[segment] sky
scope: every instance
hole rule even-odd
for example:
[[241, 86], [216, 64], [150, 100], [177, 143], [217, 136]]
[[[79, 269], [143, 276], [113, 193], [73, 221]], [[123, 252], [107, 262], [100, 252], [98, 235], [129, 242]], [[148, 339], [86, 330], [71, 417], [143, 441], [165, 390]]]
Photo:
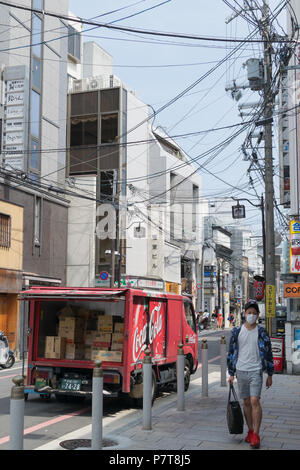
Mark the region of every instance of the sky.
[[[262, 45], [247, 44], [233, 54], [230, 61], [226, 61], [212, 73], [204, 76], [238, 44], [236, 43], [188, 40], [189, 39], [156, 37], [129, 32], [120, 32], [103, 28], [94, 28], [84, 25], [83, 41], [95, 41], [114, 57], [114, 74], [145, 103], [157, 110], [192, 84], [199, 82], [184, 96], [156, 116], [153, 126], [162, 126], [170, 136], [213, 129], [240, 123], [242, 119], [239, 114], [238, 103], [256, 103], [260, 100], [259, 94], [248, 89], [242, 91], [242, 99], [237, 103], [225, 89], [227, 85], [232, 86], [234, 78], [238, 84], [247, 84], [247, 71], [244, 65], [248, 58], [262, 58]], [[69, 8], [72, 13], [82, 18], [89, 19], [96, 17], [95, 21], [141, 29], [212, 37], [245, 38], [254, 28], [241, 17], [226, 25], [226, 20], [233, 14], [232, 10], [221, 0], [115, 0], [108, 2], [89, 0], [69, 0]], [[202, 194], [212, 201], [223, 196], [248, 199], [257, 205], [264, 190], [256, 172], [250, 172], [251, 176], [255, 182], [255, 191], [249, 184], [249, 160], [244, 162], [241, 147], [247, 134], [244, 132], [229, 145], [207, 157], [202, 154], [235, 133], [240, 126], [229, 129], [204, 133], [188, 137], [175, 139], [185, 152], [203, 166], [199, 171], [202, 176]], [[261, 212], [245, 200], [247, 218], [242, 222], [259, 234], [261, 233]], [[271, 9], [275, 7], [283, 0], [270, 0]], [[285, 28], [285, 18], [282, 14], [278, 22]], [[278, 177], [273, 181], [278, 194]], [[276, 140], [277, 133], [275, 129], [274, 135]], [[278, 158], [275, 154], [275, 165]], [[232, 0], [231, 4], [238, 3]]]

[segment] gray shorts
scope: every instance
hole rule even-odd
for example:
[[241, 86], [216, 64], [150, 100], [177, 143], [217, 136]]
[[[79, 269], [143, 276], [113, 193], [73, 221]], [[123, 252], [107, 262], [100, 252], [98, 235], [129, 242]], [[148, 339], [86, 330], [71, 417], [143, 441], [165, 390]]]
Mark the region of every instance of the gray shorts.
[[258, 370], [256, 371], [252, 371], [248, 372], [244, 371], [236, 371], [239, 392], [239, 396], [241, 399], [245, 399], [251, 396], [260, 398], [261, 394], [262, 387], [263, 375], [262, 370]]

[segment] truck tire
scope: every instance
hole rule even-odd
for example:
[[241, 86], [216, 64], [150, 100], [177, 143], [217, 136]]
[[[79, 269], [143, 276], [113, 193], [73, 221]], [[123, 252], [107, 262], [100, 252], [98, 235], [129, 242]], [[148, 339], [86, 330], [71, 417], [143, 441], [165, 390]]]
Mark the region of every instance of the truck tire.
[[187, 391], [189, 387], [190, 383], [191, 369], [190, 361], [186, 358], [185, 360], [184, 373], [184, 390]]
[[[129, 395], [133, 398], [134, 404], [136, 407], [141, 408], [143, 407], [143, 382], [139, 383], [141, 384], [136, 384], [135, 388], [133, 390]], [[154, 402], [157, 394], [157, 381], [155, 372], [152, 369], [152, 403]]]

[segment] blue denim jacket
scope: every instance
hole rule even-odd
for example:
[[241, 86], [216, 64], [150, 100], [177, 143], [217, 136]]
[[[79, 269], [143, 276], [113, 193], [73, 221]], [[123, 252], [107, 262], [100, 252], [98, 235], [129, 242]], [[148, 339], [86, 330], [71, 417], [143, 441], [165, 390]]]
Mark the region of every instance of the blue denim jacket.
[[[268, 334], [265, 328], [258, 325], [258, 342], [259, 350], [262, 366], [262, 370], [267, 372], [269, 376], [272, 376], [274, 372], [274, 367], [272, 351], [271, 342]], [[236, 366], [238, 358], [238, 336], [241, 330], [241, 327], [233, 328], [230, 340], [229, 349], [227, 357], [227, 361], [228, 371], [230, 376], [234, 376], [236, 370]]]

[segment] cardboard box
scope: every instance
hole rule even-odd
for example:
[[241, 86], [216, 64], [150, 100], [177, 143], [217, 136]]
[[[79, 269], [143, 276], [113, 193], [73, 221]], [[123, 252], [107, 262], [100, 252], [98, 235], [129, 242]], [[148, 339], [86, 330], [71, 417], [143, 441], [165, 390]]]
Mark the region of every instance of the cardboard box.
[[113, 331], [113, 317], [110, 315], [100, 315], [98, 318], [98, 331], [101, 332], [112, 333]]
[[91, 331], [86, 331], [85, 335], [85, 339], [84, 343], [91, 346], [93, 344], [95, 336], [97, 335], [97, 331], [93, 331], [93, 330]]
[[45, 353], [44, 357], [47, 358], [51, 358], [60, 359], [64, 358], [65, 354], [66, 346], [66, 340], [64, 337], [56, 336], [47, 336], [46, 338]]
[[111, 344], [111, 333], [96, 333], [94, 336], [93, 347], [105, 350], [110, 348]]
[[124, 339], [123, 334], [117, 333], [113, 333], [112, 336], [111, 350], [114, 351], [122, 351], [123, 349], [123, 345]]
[[79, 344], [73, 343], [74, 344], [68, 343], [66, 345], [65, 359], [74, 360], [83, 360], [85, 356], [85, 348], [83, 344]]
[[84, 349], [84, 359], [87, 360], [92, 360], [92, 346], [85, 346]]
[[104, 362], [122, 362], [122, 352], [118, 351], [107, 351], [101, 350], [97, 348], [93, 348], [92, 351], [92, 359], [93, 361], [98, 360]]
[[85, 320], [81, 318], [75, 317], [71, 317], [68, 316], [60, 318], [59, 323], [59, 336], [65, 337], [68, 342], [84, 342], [84, 336]]
[[120, 323], [118, 322], [114, 324], [114, 333], [124, 333], [124, 323]]
[[111, 351], [123, 351], [123, 344], [121, 344], [117, 342], [112, 342], [111, 345]]

